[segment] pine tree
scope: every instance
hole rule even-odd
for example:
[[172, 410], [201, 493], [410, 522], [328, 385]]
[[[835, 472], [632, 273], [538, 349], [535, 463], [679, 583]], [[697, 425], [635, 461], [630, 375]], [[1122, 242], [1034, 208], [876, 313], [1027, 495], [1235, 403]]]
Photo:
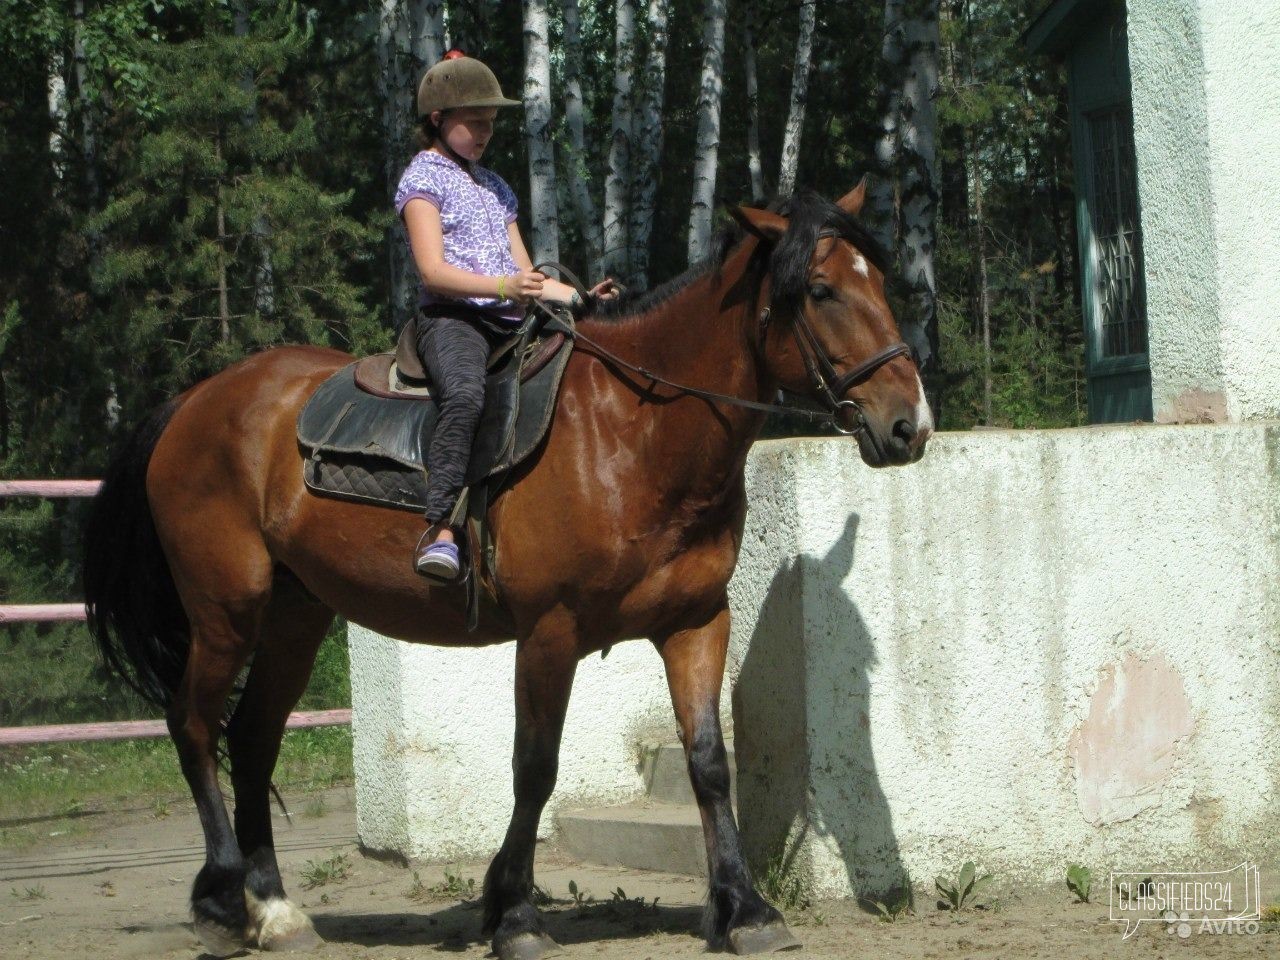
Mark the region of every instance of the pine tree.
[[[253, 350], [284, 342], [326, 343], [362, 351], [384, 339], [358, 288], [343, 276], [344, 261], [374, 256], [379, 236], [346, 213], [351, 193], [320, 190], [303, 172], [304, 161], [318, 150], [314, 118], [305, 112], [285, 113], [271, 84], [314, 43], [312, 33], [298, 27], [294, 10], [282, 6], [252, 25], [245, 36], [235, 37], [219, 16], [210, 16], [202, 35], [179, 43], [140, 41], [136, 56], [155, 84], [134, 107], [141, 134], [104, 211], [93, 221], [106, 246], [93, 284], [110, 309], [121, 392], [143, 391], [143, 406], [213, 372]], [[254, 295], [263, 222], [268, 225], [276, 291], [271, 316], [263, 315]], [[241, 118], [256, 108], [258, 123], [247, 127]], [[122, 397], [122, 405], [136, 413], [134, 397]]]

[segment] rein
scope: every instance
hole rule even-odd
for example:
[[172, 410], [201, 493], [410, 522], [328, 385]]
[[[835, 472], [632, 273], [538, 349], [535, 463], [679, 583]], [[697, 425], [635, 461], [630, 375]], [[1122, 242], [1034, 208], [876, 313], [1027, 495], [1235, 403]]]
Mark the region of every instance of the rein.
[[[817, 410], [802, 406], [760, 402], [677, 383], [621, 358], [579, 331], [572, 320], [566, 321], [536, 299], [529, 304], [548, 315], [539, 326], [553, 319], [561, 322], [565, 334], [590, 346], [597, 352], [619, 366], [640, 375], [653, 384], [661, 384], [687, 394], [711, 401], [760, 411], [796, 414], [815, 420], [830, 422], [836, 431], [845, 435], [854, 435], [868, 428], [865, 415], [858, 401], [839, 398], [848, 389], [866, 380], [881, 367], [899, 356], [909, 356], [910, 349], [903, 341], [887, 346], [842, 376], [835, 368], [812, 329], [802, 310], [797, 312], [791, 328], [811, 383], [827, 409]], [[555, 268], [576, 288], [585, 303], [588, 297], [585, 287], [569, 269], [554, 261], [546, 261], [535, 266], [535, 271], [547, 266]], [[761, 312], [758, 323], [762, 343], [773, 308], [765, 307]], [[846, 410], [854, 415], [854, 425], [847, 428], [841, 419]], [[819, 238], [838, 235], [832, 231], [822, 231]]]

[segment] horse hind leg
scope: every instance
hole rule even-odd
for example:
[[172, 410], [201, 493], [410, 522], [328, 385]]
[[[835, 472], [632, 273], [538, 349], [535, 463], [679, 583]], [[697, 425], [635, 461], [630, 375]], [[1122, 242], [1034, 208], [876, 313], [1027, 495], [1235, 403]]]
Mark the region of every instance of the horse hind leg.
[[243, 890], [250, 920], [249, 938], [264, 950], [308, 950], [322, 943], [309, 917], [286, 896], [276, 856], [270, 813], [270, 777], [275, 766], [288, 715], [306, 688], [317, 651], [333, 618], [333, 613], [295, 588], [277, 589], [263, 617], [260, 644], [243, 693], [227, 731], [235, 804], [235, 830], [240, 849], [248, 864]]
[[192, 639], [183, 678], [170, 703], [166, 718], [184, 776], [190, 786], [205, 839], [206, 859], [192, 886], [191, 905], [195, 931], [210, 954], [225, 957], [242, 949], [249, 938], [250, 921], [243, 892], [247, 866], [234, 836], [218, 781], [216, 753], [224, 708], [236, 677], [252, 650], [252, 612], [238, 616], [215, 606], [192, 617]]

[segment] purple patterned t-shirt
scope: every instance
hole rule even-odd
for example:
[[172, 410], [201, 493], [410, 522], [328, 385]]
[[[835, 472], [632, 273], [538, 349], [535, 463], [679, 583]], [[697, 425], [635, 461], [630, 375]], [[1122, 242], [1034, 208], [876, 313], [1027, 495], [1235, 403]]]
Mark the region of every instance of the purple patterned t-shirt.
[[[445, 263], [478, 274], [497, 277], [516, 273], [521, 270], [513, 259], [507, 227], [517, 217], [517, 199], [512, 189], [498, 174], [477, 164], [473, 165], [475, 180], [452, 159], [433, 151], [421, 151], [415, 155], [401, 176], [395, 196], [395, 209], [402, 217], [405, 204], [416, 196], [429, 201], [440, 211]], [[493, 314], [496, 319], [517, 323], [524, 317], [521, 304], [492, 297], [447, 297], [434, 294], [422, 283], [419, 305], [438, 303], [464, 303]]]

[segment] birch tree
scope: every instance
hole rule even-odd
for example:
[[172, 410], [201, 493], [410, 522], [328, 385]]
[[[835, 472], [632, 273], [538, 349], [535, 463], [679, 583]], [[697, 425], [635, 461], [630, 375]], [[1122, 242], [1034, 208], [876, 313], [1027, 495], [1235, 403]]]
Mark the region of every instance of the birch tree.
[[68, 140], [67, 90], [65, 73], [66, 63], [62, 44], [58, 43], [51, 48], [49, 57], [46, 94], [50, 124], [48, 145], [52, 173], [56, 182], [64, 179], [66, 171], [66, 147]]
[[662, 119], [668, 36], [668, 0], [649, 0], [647, 9], [648, 43], [640, 83], [639, 106], [633, 117], [633, 182], [628, 237], [630, 246], [628, 283], [642, 289], [648, 287], [649, 251], [663, 143]]
[[760, 205], [765, 201], [765, 190], [760, 149], [758, 87], [755, 38], [756, 0], [746, 0], [743, 14], [742, 37], [744, 60], [744, 77], [747, 102], [748, 124], [747, 134], [748, 154], [748, 166], [753, 204]]
[[905, 67], [905, 42], [903, 32], [903, 0], [885, 0], [881, 71], [884, 78], [879, 97], [881, 108], [880, 127], [875, 145], [876, 175], [872, 178], [867, 194], [865, 215], [877, 239], [885, 250], [895, 250], [897, 237], [896, 170], [900, 138], [899, 127], [902, 77]]
[[[254, 299], [255, 309], [267, 317], [274, 313], [275, 294], [274, 289], [274, 271], [272, 263], [270, 226], [262, 213], [254, 215], [251, 231], [257, 251], [257, 259], [253, 273]], [[246, 67], [240, 75], [239, 86], [250, 101], [241, 118], [241, 123], [249, 132], [257, 128], [258, 118], [254, 76], [251, 68]], [[244, 0], [235, 0], [233, 7], [233, 23], [234, 35], [242, 40], [249, 35], [249, 14]]]
[[584, 130], [584, 106], [581, 81], [582, 57], [578, 0], [563, 0], [564, 35], [564, 94], [567, 135], [566, 149], [562, 153], [570, 195], [585, 244], [591, 275], [597, 277], [602, 276], [602, 233], [590, 187], [591, 180], [586, 161]]
[[524, 40], [525, 62], [524, 109], [525, 131], [528, 146], [532, 251], [534, 263], [559, 260], [557, 198], [552, 130], [550, 61], [548, 38], [548, 16], [546, 0], [524, 0]]
[[441, 60], [445, 51], [444, 6], [442, 0], [410, 0], [410, 44], [416, 68], [420, 73]]
[[603, 233], [603, 272], [616, 276], [629, 274], [627, 258], [630, 249], [627, 236], [629, 215], [631, 175], [632, 99], [635, 43], [634, 0], [616, 0], [614, 90], [610, 149], [607, 163]]
[[717, 172], [723, 75], [724, 29], [726, 0], [706, 0], [703, 37], [704, 51], [699, 87], [697, 135], [693, 174], [693, 190], [687, 248], [687, 259], [692, 264], [708, 257]]
[[[97, 213], [101, 208], [102, 190], [99, 164], [96, 97], [87, 62], [85, 8], [84, 0], [74, 0], [72, 9], [73, 21], [73, 59], [80, 118], [80, 151], [84, 181], [85, 203], [90, 214]], [[86, 233], [91, 265], [95, 265], [100, 254], [100, 231], [91, 227]]]
[[799, 15], [799, 27], [792, 78], [790, 107], [785, 128], [778, 184], [779, 194], [788, 195], [794, 192], [807, 96], [808, 81], [812, 57], [813, 37], [816, 18], [816, 0], [805, 0], [801, 3]]
[[[426, 37], [424, 14], [413, 12], [416, 5], [406, 0], [378, 0], [375, 42], [378, 91], [382, 109], [384, 180], [388, 202], [393, 195], [400, 176], [413, 151], [412, 137], [416, 115], [416, 84], [425, 65], [415, 56], [415, 25], [419, 31], [417, 37]], [[387, 248], [390, 276], [390, 312], [393, 325], [398, 329], [412, 316], [414, 299], [419, 281], [416, 268], [405, 243], [402, 223], [398, 221], [387, 230]], [[435, 32], [443, 33], [437, 6]], [[422, 40], [417, 40], [417, 48], [425, 53]]]
[[900, 267], [912, 292], [914, 319], [903, 332], [908, 342], [915, 348], [921, 367], [931, 368], [937, 351], [937, 285], [935, 265], [937, 200], [939, 195], [936, 150], [936, 99], [939, 87], [939, 0], [907, 0], [902, 33], [909, 54], [902, 85], [900, 131], [901, 192], [900, 197], [901, 222]]

